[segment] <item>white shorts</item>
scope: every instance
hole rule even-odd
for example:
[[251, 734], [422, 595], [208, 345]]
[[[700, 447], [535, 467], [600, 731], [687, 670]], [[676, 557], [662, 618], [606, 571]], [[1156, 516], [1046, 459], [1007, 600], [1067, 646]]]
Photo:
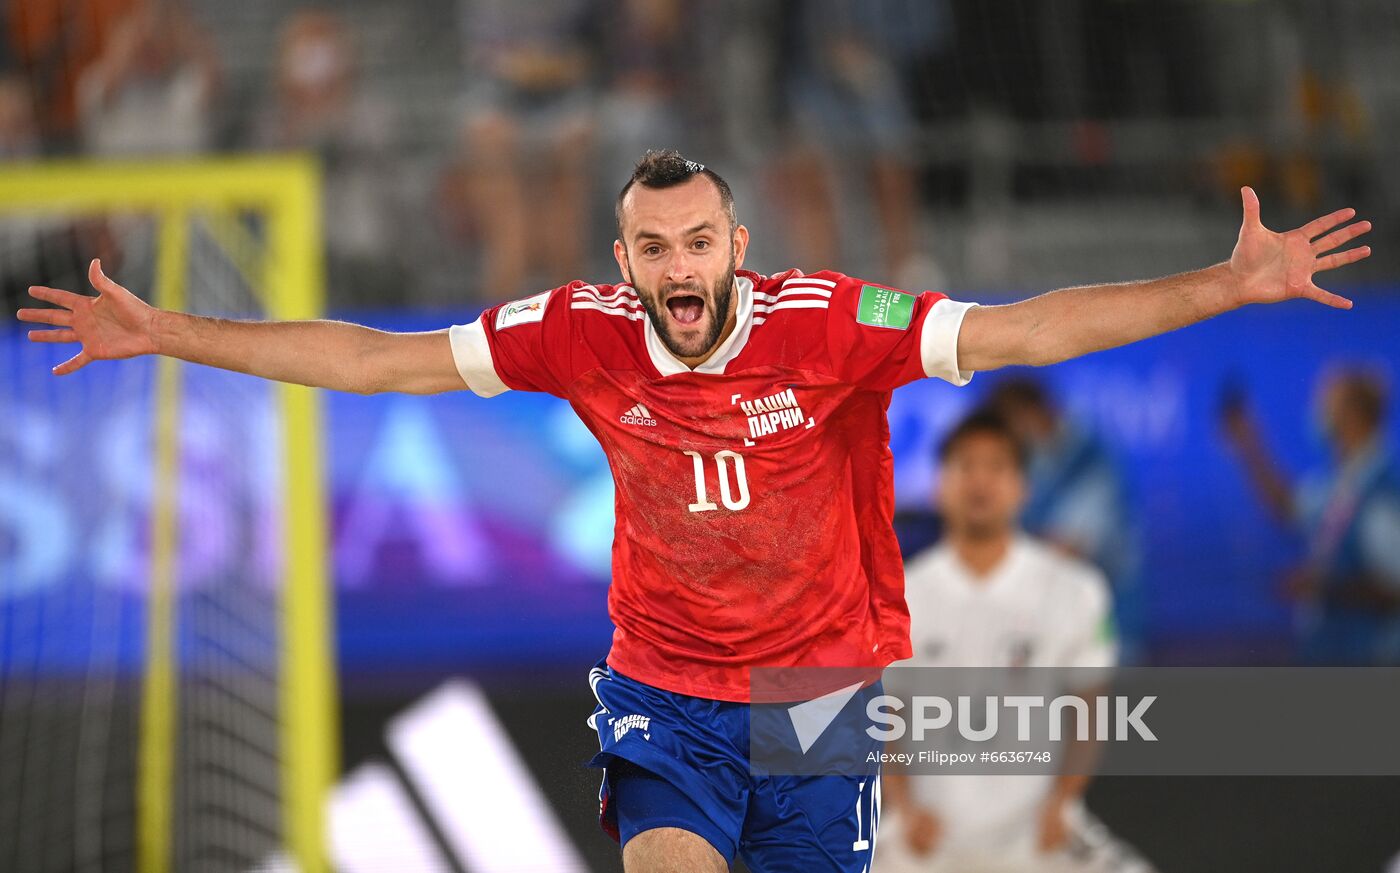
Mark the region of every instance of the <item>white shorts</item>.
[[1010, 839], [980, 844], [950, 833], [929, 856], [916, 856], [906, 843], [904, 819], [897, 810], [885, 809], [882, 815], [870, 873], [1154, 873], [1154, 868], [1130, 846], [1113, 836], [1101, 822], [1081, 806], [1074, 806], [1068, 811], [1070, 838], [1064, 847], [1052, 853], [1041, 853], [1037, 847], [1038, 822], [1031, 820]]

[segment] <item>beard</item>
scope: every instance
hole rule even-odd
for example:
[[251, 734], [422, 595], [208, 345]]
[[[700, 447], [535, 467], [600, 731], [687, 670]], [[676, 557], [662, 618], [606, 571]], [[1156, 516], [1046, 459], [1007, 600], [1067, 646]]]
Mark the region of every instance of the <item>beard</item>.
[[[673, 355], [679, 358], [699, 358], [717, 346], [732, 309], [735, 278], [735, 259], [733, 254], [726, 270], [707, 292], [699, 283], [664, 283], [654, 291], [633, 283], [641, 302], [658, 336]], [[704, 313], [701, 318], [709, 317], [710, 321], [701, 334], [678, 335], [664, 301], [674, 293], [689, 294], [703, 301]]]

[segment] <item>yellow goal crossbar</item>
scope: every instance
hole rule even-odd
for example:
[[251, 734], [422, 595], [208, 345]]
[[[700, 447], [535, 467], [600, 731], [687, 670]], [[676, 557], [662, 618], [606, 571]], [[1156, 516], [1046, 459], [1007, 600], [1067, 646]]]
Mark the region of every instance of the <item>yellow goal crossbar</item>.
[[[312, 157], [283, 157], [124, 162], [57, 161], [0, 165], [0, 212], [33, 214], [152, 213], [159, 227], [154, 302], [167, 307], [182, 307], [188, 251], [188, 220], [195, 211], [225, 217], [235, 210], [254, 210], [265, 219], [267, 249], [252, 278], [270, 319], [286, 320], [316, 318], [323, 311], [324, 279], [321, 249], [320, 168]], [[279, 687], [283, 839], [300, 873], [319, 873], [328, 869], [323, 823], [325, 799], [339, 767], [323, 473], [319, 448], [320, 407], [314, 390], [281, 384], [278, 396], [282, 445], [283, 528]], [[179, 363], [162, 359], [157, 378], [156, 478], [137, 806], [137, 865], [140, 873], [168, 873], [172, 865], [173, 772], [175, 724], [174, 577], [177, 552]]]

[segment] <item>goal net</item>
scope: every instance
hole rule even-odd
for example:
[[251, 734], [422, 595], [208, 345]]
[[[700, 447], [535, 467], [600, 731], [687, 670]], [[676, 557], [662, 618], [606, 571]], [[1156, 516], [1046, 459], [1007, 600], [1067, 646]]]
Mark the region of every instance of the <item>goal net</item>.
[[[323, 796], [337, 766], [317, 405], [314, 393], [161, 358], [98, 363], [60, 379], [48, 371], [78, 348], [28, 342], [13, 322], [0, 335], [0, 606], [0, 869], [17, 873], [54, 870], [239, 871], [267, 868], [324, 870], [320, 817]], [[106, 274], [156, 305], [223, 317], [307, 318], [318, 315], [322, 295], [316, 167], [297, 158], [150, 164], [38, 164], [0, 169], [0, 281], [9, 300], [30, 283], [87, 291], [86, 261], [100, 255]]]

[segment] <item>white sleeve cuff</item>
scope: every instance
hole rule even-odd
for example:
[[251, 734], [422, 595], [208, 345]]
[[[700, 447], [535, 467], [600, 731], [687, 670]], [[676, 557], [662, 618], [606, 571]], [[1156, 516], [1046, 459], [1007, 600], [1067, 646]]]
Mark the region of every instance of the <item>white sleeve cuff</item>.
[[927, 377], [942, 379], [956, 386], [966, 385], [972, 378], [974, 372], [959, 370], [957, 363], [957, 350], [960, 328], [965, 315], [977, 303], [957, 301], [945, 298], [935, 302], [923, 320], [920, 347], [923, 369]]
[[457, 370], [470, 389], [479, 396], [488, 398], [511, 390], [500, 378], [493, 365], [490, 348], [483, 326], [479, 318], [468, 325], [454, 325], [449, 330], [451, 349]]

